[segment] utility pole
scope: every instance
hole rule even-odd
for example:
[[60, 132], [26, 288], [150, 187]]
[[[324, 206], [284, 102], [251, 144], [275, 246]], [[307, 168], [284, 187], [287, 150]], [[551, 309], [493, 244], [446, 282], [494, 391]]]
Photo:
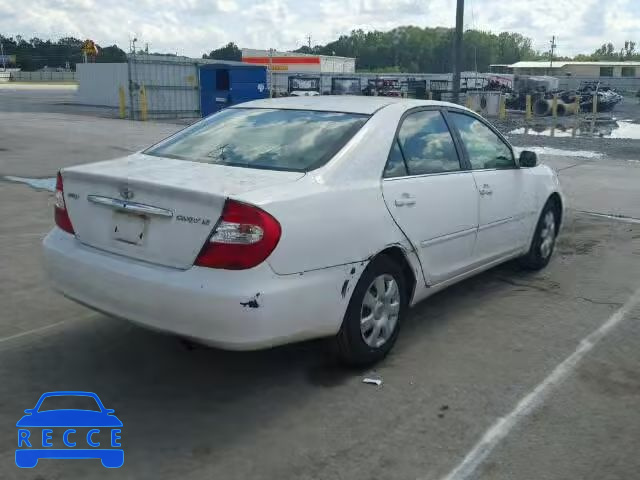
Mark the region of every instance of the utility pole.
[[0, 42], [0, 56], [2, 59], [3, 71], [6, 71], [6, 63], [4, 55], [3, 45], [1, 39]]
[[550, 68], [553, 68], [553, 63], [554, 53], [556, 48], [555, 35], [551, 38], [553, 39], [550, 41], [551, 46], [550, 51]]
[[273, 80], [273, 59], [274, 49], [270, 47], [269, 52], [269, 65], [268, 69], [269, 77], [269, 97], [272, 98], [273, 96], [274, 91]]
[[134, 37], [130, 43], [130, 54], [127, 60], [128, 83], [129, 91], [129, 97], [130, 119], [135, 121], [134, 95], [134, 76], [132, 71], [135, 61], [135, 43], [137, 42], [137, 38]]
[[454, 41], [453, 64], [453, 103], [459, 103], [460, 83], [461, 79], [462, 57], [463, 29], [464, 5], [464, 0], [457, 0], [456, 17], [456, 25]]
[[311, 35], [308, 35], [307, 37], [309, 50], [310, 49], [312, 48], [312, 39]]

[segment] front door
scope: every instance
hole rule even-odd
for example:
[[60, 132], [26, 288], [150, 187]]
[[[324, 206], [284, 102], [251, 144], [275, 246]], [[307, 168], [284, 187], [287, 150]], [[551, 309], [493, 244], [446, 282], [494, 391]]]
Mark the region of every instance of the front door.
[[477, 186], [479, 199], [479, 223], [478, 234], [473, 257], [480, 263], [486, 263], [498, 258], [509, 255], [521, 249], [526, 239], [527, 231], [525, 220], [527, 191], [526, 172], [517, 168], [512, 148], [506, 143], [488, 126], [478, 118], [462, 112], [449, 112], [448, 117], [457, 129], [473, 172], [473, 176]]
[[447, 125], [439, 110], [422, 110], [407, 115], [404, 119], [392, 148], [384, 173], [383, 194], [387, 207], [397, 224], [411, 242], [419, 256], [427, 283], [433, 285], [458, 275], [468, 269], [473, 260], [472, 256], [478, 223], [478, 195], [472, 172], [462, 170], [459, 156]]

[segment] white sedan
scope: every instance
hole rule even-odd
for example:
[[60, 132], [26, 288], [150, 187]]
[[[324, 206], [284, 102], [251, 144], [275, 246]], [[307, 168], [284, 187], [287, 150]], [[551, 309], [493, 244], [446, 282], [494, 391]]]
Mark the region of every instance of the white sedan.
[[54, 287], [68, 297], [97, 310], [150, 327], [228, 349], [257, 349], [318, 337], [331, 337], [344, 360], [362, 365], [380, 359], [392, 348], [409, 307], [447, 286], [516, 257], [527, 268], [540, 269], [549, 262], [563, 215], [563, 199], [556, 174], [526, 150], [516, 157], [510, 144], [485, 119], [462, 107], [448, 103], [394, 98], [329, 96], [255, 100], [216, 113], [142, 152], [118, 159], [65, 168], [58, 175], [55, 212], [56, 226], [44, 240], [45, 263]]

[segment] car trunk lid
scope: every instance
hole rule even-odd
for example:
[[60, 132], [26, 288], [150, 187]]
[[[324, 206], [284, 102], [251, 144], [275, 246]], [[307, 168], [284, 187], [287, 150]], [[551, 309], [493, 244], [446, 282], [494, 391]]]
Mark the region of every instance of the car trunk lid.
[[227, 198], [240, 195], [247, 192], [296, 181], [305, 173], [276, 171], [207, 164], [135, 154], [126, 158], [67, 168], [62, 171], [66, 205], [77, 239], [84, 244], [110, 252], [140, 260], [175, 268], [185, 269], [190, 267], [218, 221]]

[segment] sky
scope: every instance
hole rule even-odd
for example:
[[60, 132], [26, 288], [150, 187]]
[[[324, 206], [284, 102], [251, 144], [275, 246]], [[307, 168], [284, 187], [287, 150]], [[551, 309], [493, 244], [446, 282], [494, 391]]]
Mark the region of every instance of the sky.
[[[387, 30], [403, 25], [430, 26], [454, 26], [456, 0], [126, 0], [0, 0], [0, 33], [6, 36], [21, 35], [25, 38], [57, 39], [64, 36], [92, 39], [102, 46], [116, 44], [126, 50], [130, 39], [136, 37], [141, 48], [148, 42], [150, 50], [198, 57], [231, 41], [242, 47], [290, 50], [307, 43], [307, 35], [312, 36], [312, 44], [323, 44], [358, 28], [366, 30]], [[619, 49], [626, 40], [638, 41], [640, 51], [640, 0], [465, 0], [465, 27], [493, 31], [515, 31], [531, 38], [535, 49], [547, 52], [552, 35], [556, 35], [557, 55], [574, 55], [578, 53], [590, 53], [603, 43], [611, 41]]]

